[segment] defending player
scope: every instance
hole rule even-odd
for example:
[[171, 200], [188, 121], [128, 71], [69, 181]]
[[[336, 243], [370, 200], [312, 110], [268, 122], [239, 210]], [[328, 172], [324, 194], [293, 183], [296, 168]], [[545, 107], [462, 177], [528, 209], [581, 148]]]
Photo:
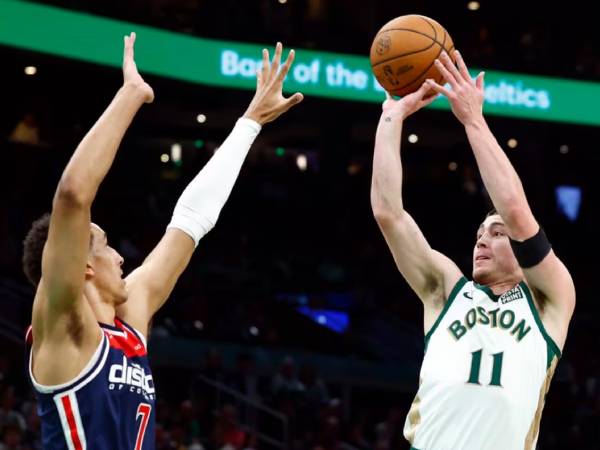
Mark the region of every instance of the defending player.
[[105, 232], [91, 221], [90, 209], [98, 188], [111, 166], [124, 133], [142, 104], [153, 102], [154, 92], [139, 74], [134, 59], [135, 33], [125, 37], [123, 67], [124, 82], [110, 105], [76, 149], [62, 175], [53, 200], [52, 213], [35, 222], [25, 241], [24, 269], [33, 284], [37, 286], [32, 313], [32, 326], [27, 337], [31, 345], [29, 374], [38, 396], [38, 409], [42, 422], [42, 443], [44, 449], [150, 450], [154, 448], [155, 391], [147, 356], [146, 341], [150, 319], [167, 299], [178, 278], [187, 265], [198, 242], [214, 225], [231, 191], [243, 162], [262, 125], [273, 120], [303, 99], [299, 92], [286, 100], [282, 95], [282, 83], [294, 59], [293, 49], [280, 69], [282, 46], [278, 44], [271, 64], [267, 50], [263, 50], [263, 68], [257, 75], [256, 93], [246, 112], [216, 153], [185, 190], [178, 201], [171, 221], [162, 239], [139, 268], [123, 280], [121, 266], [124, 260], [110, 245]]

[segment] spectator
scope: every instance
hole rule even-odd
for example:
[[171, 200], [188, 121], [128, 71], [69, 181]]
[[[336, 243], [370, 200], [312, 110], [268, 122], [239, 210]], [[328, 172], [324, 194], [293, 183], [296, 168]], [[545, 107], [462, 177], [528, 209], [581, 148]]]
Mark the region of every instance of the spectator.
[[181, 402], [179, 411], [180, 421], [184, 434], [186, 443], [190, 443], [199, 439], [200, 435], [200, 425], [197, 419], [195, 410], [191, 401], [188, 399]]
[[234, 406], [227, 404], [229, 405], [224, 405], [219, 414], [213, 433], [213, 442], [217, 449], [222, 450], [243, 450], [246, 440], [246, 434], [240, 427], [237, 421], [237, 411]]
[[310, 405], [317, 406], [328, 402], [329, 398], [328, 390], [323, 380], [318, 375], [314, 366], [310, 365], [303, 365], [300, 370], [299, 379], [304, 388], [304, 392], [303, 396]]
[[206, 355], [206, 359], [201, 369], [200, 368], [200, 373], [206, 377], [212, 380], [222, 382], [224, 378], [224, 371], [222, 363], [222, 359], [220, 354], [218, 350], [211, 348]]
[[236, 359], [236, 369], [229, 375], [227, 383], [230, 387], [234, 389], [253, 400], [260, 400], [259, 387], [259, 380], [255, 370], [253, 357], [247, 353], [240, 353]]
[[39, 130], [35, 116], [28, 112], [17, 124], [9, 137], [9, 141], [16, 143], [32, 145], [39, 145], [40, 143]]
[[295, 362], [292, 357], [289, 356], [284, 359], [280, 369], [273, 379], [272, 384], [272, 393], [275, 398], [292, 396], [304, 391], [304, 387], [296, 375]]
[[12, 386], [7, 386], [2, 394], [0, 405], [0, 429], [9, 423], [18, 427], [21, 431], [25, 431], [26, 423], [24, 417], [16, 410], [16, 401], [15, 388]]
[[4, 426], [1, 428], [2, 438], [0, 445], [0, 450], [30, 450], [30, 447], [25, 447], [20, 444], [22, 444], [23, 430], [17, 420], [10, 420], [5, 422]]
[[376, 439], [375, 450], [390, 450], [398, 448], [403, 439], [402, 435], [403, 415], [399, 408], [393, 407], [389, 412], [386, 420], [377, 424], [375, 429], [376, 435]]

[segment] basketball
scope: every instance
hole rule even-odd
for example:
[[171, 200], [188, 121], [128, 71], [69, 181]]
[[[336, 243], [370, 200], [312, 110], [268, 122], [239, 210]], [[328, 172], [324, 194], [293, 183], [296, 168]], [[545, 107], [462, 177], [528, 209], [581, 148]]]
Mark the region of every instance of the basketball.
[[424, 81], [430, 78], [443, 85], [442, 75], [435, 66], [434, 62], [441, 54], [445, 50], [454, 62], [454, 45], [449, 33], [436, 21], [428, 17], [419, 15], [405, 15], [396, 18], [385, 24], [378, 32], [373, 41], [370, 52], [370, 61], [373, 73], [383, 88], [392, 95], [403, 96], [418, 90]]

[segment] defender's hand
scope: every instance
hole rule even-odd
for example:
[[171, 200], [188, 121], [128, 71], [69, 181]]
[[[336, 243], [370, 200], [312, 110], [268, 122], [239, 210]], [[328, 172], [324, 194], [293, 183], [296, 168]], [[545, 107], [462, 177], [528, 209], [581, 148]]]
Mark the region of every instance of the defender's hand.
[[145, 82], [139, 73], [134, 58], [134, 45], [136, 38], [136, 33], [132, 32], [129, 36], [124, 37], [123, 75], [124, 82], [123, 86], [132, 86], [141, 93], [145, 103], [151, 103], [154, 99], [154, 94], [153, 90], [149, 84]]
[[269, 62], [269, 55], [268, 50], [263, 49], [263, 56], [262, 67], [257, 73], [257, 85], [256, 92], [244, 116], [253, 120], [263, 125], [274, 120], [293, 106], [299, 103], [304, 99], [302, 93], [296, 93], [289, 98], [285, 98], [282, 93], [283, 82], [293, 62], [295, 56], [294, 49], [289, 52], [287, 59], [279, 71], [282, 51], [282, 43], [277, 43], [274, 57], [272, 62]]

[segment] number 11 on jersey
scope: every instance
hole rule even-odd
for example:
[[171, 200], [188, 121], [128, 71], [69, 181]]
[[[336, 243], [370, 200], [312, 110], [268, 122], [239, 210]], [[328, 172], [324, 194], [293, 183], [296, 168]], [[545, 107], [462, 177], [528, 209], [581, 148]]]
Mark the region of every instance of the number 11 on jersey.
[[[472, 352], [472, 358], [469, 378], [467, 382], [468, 383], [480, 385], [479, 379], [482, 354], [482, 349]], [[503, 352], [492, 354], [493, 360], [493, 364], [491, 380], [489, 386], [497, 386], [502, 387], [501, 382], [501, 377], [503, 357]]]

